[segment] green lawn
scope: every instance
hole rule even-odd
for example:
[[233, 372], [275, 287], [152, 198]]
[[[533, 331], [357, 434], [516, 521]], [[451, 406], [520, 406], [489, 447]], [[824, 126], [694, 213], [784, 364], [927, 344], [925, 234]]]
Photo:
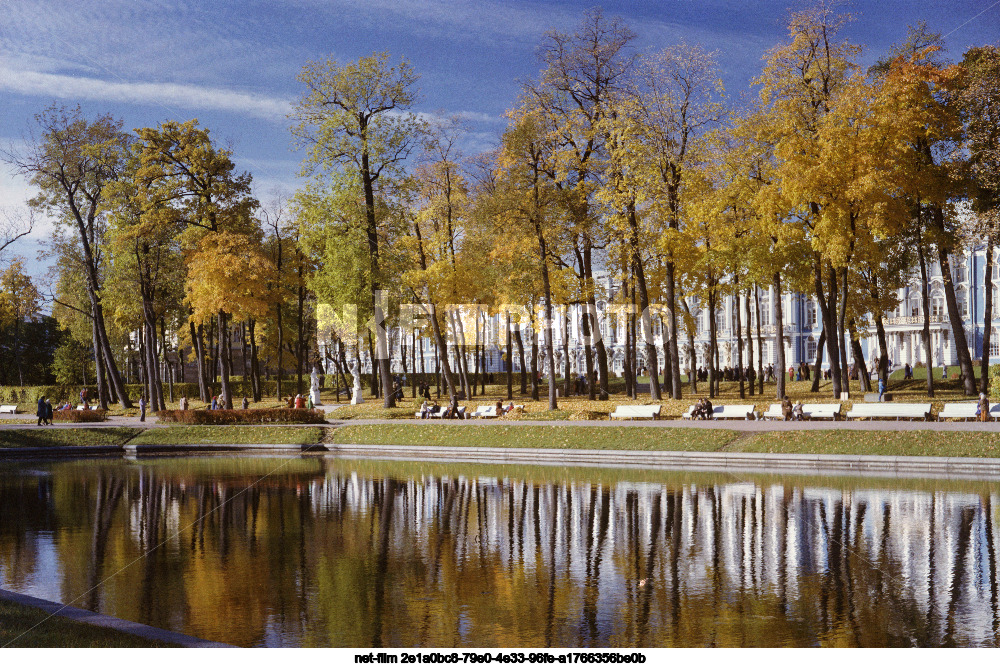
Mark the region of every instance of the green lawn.
[[713, 451], [721, 448], [736, 437], [736, 433], [728, 430], [669, 428], [507, 425], [498, 421], [479, 425], [427, 424], [347, 425], [334, 429], [326, 441], [349, 444], [372, 444], [531, 448], [608, 449], [647, 451], [663, 450], [684, 451]]
[[282, 426], [218, 426], [196, 425], [179, 425], [165, 428], [150, 429], [143, 432], [129, 443], [137, 445], [176, 445], [199, 444], [280, 444], [309, 445], [318, 443], [323, 435], [323, 427], [313, 426], [296, 427]]
[[9, 648], [165, 648], [177, 646], [172, 644], [148, 640], [107, 628], [97, 627], [59, 617], [49, 617], [43, 610], [11, 602], [0, 600], [0, 647]]
[[0, 430], [0, 448], [39, 447], [74, 446], [120, 446], [134, 437], [142, 429], [129, 427], [89, 428], [84, 427], [68, 429], [31, 426], [20, 429], [10, 429]]

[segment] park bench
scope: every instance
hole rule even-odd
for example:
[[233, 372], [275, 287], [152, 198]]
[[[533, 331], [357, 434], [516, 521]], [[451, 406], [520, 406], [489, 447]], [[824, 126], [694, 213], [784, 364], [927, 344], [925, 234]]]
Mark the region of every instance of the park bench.
[[723, 419], [741, 419], [746, 420], [748, 415], [754, 412], [754, 405], [725, 405], [721, 406], [714, 406], [712, 418], [716, 420]]
[[0, 405], [0, 413], [4, 413], [17, 414], [17, 405]]
[[615, 411], [610, 414], [610, 419], [658, 419], [661, 411], [661, 405], [632, 405], [628, 406], [618, 406]]
[[483, 405], [485, 406], [480, 406], [469, 416], [473, 418], [495, 418], [498, 416], [496, 406], [494, 405]]
[[[836, 420], [841, 411], [841, 404], [803, 404], [802, 409], [803, 415], [806, 419], [811, 420], [825, 419]], [[781, 403], [775, 403], [770, 405], [767, 411], [762, 414], [763, 419], [779, 420], [783, 420], [784, 416]]]
[[[442, 406], [439, 412], [429, 415], [429, 418], [434, 419], [442, 419], [447, 408], [446, 406]], [[465, 417], [466, 406], [458, 406], [458, 412], [462, 419]]]
[[834, 404], [803, 404], [803, 412], [809, 420], [824, 419], [836, 420], [841, 411], [841, 403]]
[[938, 415], [938, 421], [942, 421], [946, 419], [971, 420], [975, 419], [978, 403], [966, 402], [964, 403], [946, 403]]
[[846, 415], [847, 420], [860, 418], [875, 419], [912, 419], [929, 420], [931, 411], [931, 403], [876, 403], [872, 404], [858, 403]]

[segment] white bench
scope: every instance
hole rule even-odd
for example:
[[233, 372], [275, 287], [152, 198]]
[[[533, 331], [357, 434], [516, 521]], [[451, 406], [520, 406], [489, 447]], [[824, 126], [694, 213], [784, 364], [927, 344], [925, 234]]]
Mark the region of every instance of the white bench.
[[769, 407], [762, 415], [762, 418], [768, 420], [783, 420], [784, 416], [781, 403], [772, 403]]
[[931, 412], [931, 403], [893, 403], [857, 403], [846, 415], [847, 420], [860, 418], [877, 419], [915, 419], [928, 420]]
[[803, 412], [810, 420], [825, 419], [836, 420], [837, 416], [841, 411], [841, 403], [834, 404], [803, 404]]
[[480, 406], [472, 413], [469, 416], [473, 418], [495, 418], [498, 416], [496, 406], [494, 405], [488, 405], [486, 406]]
[[723, 406], [714, 406], [712, 418], [716, 420], [723, 419], [741, 419], [746, 420], [748, 414], [754, 412], [754, 405], [723, 405]]
[[[841, 409], [841, 403], [835, 404], [803, 404], [802, 411], [804, 417], [811, 420], [824, 419], [835, 420]], [[784, 414], [780, 403], [770, 404], [769, 409], [761, 416], [765, 419], [778, 420], [784, 420]]]
[[0, 413], [4, 413], [17, 414], [17, 405], [0, 405]]
[[938, 421], [942, 421], [946, 419], [954, 419], [971, 420], [976, 418], [976, 412], [978, 408], [978, 403], [964, 402], [966, 403], [945, 403], [938, 415]]
[[[447, 406], [441, 406], [441, 409], [437, 413], [428, 415], [432, 419], [443, 419], [444, 414], [447, 409]], [[458, 413], [464, 418], [465, 416], [466, 406], [458, 406]]]
[[610, 419], [620, 418], [621, 419], [658, 419], [661, 411], [661, 405], [628, 405], [624, 406], [618, 406], [615, 411], [610, 414]]

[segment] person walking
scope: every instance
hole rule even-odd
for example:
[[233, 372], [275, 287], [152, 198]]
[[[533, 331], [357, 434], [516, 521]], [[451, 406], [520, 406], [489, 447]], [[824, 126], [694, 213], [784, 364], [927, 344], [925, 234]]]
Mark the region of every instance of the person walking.
[[45, 397], [43, 396], [38, 399], [36, 412], [37, 420], [37, 425], [42, 426], [46, 416]]
[[50, 401], [47, 397], [45, 400], [45, 416], [44, 423], [47, 425], [52, 425], [53, 421], [54, 412]]
[[138, 403], [139, 409], [139, 422], [145, 422], [146, 410], [146, 401], [144, 395], [141, 395]]
[[249, 401], [247, 396], [244, 396], [242, 400], [242, 408], [243, 410], [247, 410], [249, 406]]
[[884, 377], [880, 375], [878, 382], [878, 398], [879, 402], [884, 402], [884, 395], [886, 392], [886, 386]]

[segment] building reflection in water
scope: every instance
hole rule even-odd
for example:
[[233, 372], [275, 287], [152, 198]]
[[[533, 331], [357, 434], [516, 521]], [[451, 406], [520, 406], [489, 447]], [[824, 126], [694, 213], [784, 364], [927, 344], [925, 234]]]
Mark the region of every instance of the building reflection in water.
[[594, 481], [586, 471], [560, 480], [515, 479], [500, 468], [437, 467], [433, 472], [410, 473], [405, 465], [363, 466], [319, 459], [197, 459], [6, 466], [0, 481], [0, 586], [150, 624], [239, 645], [371, 646], [997, 646], [1000, 640], [996, 551], [996, 489], [985, 484], [968, 489], [884, 487], [855, 480], [842, 489], [833, 485], [664, 475], [657, 481], [629, 481], [626, 475]]

